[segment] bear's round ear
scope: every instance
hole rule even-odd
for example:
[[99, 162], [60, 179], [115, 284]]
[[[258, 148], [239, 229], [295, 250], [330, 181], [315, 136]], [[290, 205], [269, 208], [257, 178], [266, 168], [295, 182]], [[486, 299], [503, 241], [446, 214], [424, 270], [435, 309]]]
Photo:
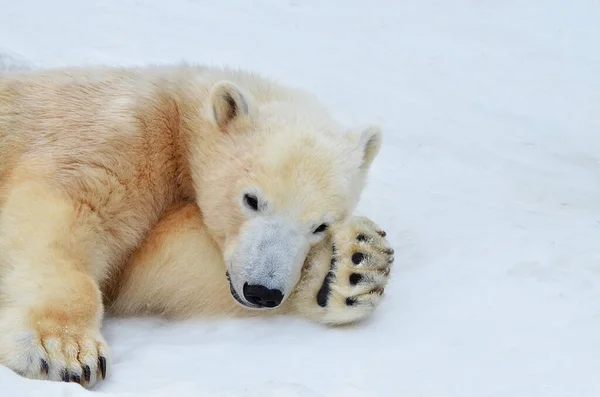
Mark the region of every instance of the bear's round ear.
[[358, 143], [359, 147], [363, 154], [362, 159], [363, 160], [360, 166], [363, 170], [367, 171], [380, 150], [382, 143], [382, 136], [381, 129], [377, 126], [370, 126], [363, 129], [359, 132]]
[[208, 109], [213, 122], [222, 131], [226, 131], [235, 126], [242, 127], [240, 126], [255, 117], [256, 109], [253, 97], [235, 84], [229, 81], [220, 81], [213, 86], [209, 94]]

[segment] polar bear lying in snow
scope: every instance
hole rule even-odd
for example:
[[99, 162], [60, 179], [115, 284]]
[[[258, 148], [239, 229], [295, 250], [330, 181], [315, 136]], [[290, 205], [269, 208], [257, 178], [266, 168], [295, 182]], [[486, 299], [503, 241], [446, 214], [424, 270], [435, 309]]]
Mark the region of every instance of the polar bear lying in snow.
[[381, 228], [367, 218], [352, 216], [371, 165], [381, 146], [381, 133], [377, 127], [347, 131], [331, 118], [326, 109], [311, 95], [244, 71], [180, 65], [142, 68], [86, 68], [13, 72], [0, 78], [0, 363], [27, 377], [76, 382], [88, 387], [105, 378], [110, 361], [108, 348], [99, 330], [105, 312], [121, 315], [153, 313], [179, 318], [207, 315], [255, 315], [267, 313], [289, 313], [327, 324], [342, 324], [360, 320], [371, 314], [381, 300], [394, 256]]

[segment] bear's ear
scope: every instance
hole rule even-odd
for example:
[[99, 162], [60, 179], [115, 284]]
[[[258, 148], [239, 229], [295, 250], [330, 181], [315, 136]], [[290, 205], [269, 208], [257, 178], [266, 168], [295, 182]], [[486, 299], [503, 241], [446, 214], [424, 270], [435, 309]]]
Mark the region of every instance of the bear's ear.
[[228, 130], [232, 127], [248, 121], [253, 118], [256, 108], [252, 96], [233, 83], [228, 81], [220, 81], [213, 86], [209, 94], [209, 108], [213, 121], [218, 128], [222, 131]]
[[368, 170], [372, 163], [375, 158], [379, 152], [382, 142], [382, 136], [381, 129], [377, 126], [370, 126], [360, 131], [359, 135], [358, 142], [359, 147], [363, 154], [363, 160], [360, 166], [361, 169]]

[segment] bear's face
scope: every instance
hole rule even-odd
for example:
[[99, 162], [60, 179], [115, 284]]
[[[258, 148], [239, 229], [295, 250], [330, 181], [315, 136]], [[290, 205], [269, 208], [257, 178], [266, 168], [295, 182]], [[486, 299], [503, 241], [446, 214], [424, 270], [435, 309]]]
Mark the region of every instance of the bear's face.
[[251, 308], [272, 308], [279, 305], [289, 297], [300, 277], [302, 267], [310, 248], [325, 238], [331, 224], [345, 220], [352, 213], [359, 199], [370, 164], [379, 150], [381, 139], [379, 129], [371, 128], [354, 133], [338, 131], [330, 123], [320, 124], [308, 115], [301, 115], [293, 109], [271, 105], [258, 108], [250, 95], [231, 83], [225, 82], [216, 85], [211, 93], [211, 105], [214, 117], [215, 137], [204, 154], [207, 159], [201, 172], [202, 188], [197, 193], [198, 204], [201, 208], [206, 226], [223, 253], [232, 294], [239, 304]]

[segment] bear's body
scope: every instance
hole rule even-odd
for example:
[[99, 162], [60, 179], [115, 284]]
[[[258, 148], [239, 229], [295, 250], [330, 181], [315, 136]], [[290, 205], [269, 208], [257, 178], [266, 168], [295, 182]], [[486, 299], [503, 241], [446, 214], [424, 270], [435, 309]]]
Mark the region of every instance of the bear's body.
[[366, 317], [377, 305], [387, 279], [393, 254], [378, 227], [367, 219], [350, 217], [362, 191], [368, 169], [380, 146], [380, 132], [375, 128], [346, 133], [328, 114], [325, 108], [310, 95], [242, 71], [186, 66], [125, 69], [91, 68], [15, 73], [0, 77], [0, 362], [25, 376], [77, 382], [87, 386], [104, 377], [110, 353], [99, 331], [106, 301], [108, 310], [120, 316], [148, 312], [178, 317], [266, 313], [258, 308], [272, 308], [271, 313], [294, 312], [325, 323], [345, 323]]

